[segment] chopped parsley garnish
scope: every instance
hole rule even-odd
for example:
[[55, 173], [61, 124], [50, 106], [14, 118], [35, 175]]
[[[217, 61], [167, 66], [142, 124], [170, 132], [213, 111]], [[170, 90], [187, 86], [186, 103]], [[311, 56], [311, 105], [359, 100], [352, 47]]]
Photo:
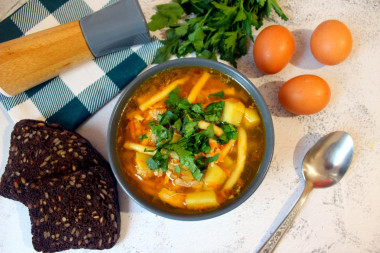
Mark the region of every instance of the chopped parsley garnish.
[[219, 92], [211, 94], [208, 96], [209, 98], [213, 97], [220, 98], [224, 98], [224, 92], [222, 91]]
[[141, 140], [146, 139], [148, 138], [145, 134], [143, 135], [139, 135], [139, 141], [143, 141]]
[[181, 171], [181, 168], [177, 165], [175, 168], [175, 172], [178, 173], [182, 172]]
[[[224, 107], [224, 101], [211, 103], [204, 108], [201, 103], [196, 103], [192, 104], [185, 98], [180, 97], [180, 86], [169, 94], [168, 99], [164, 102], [168, 109], [165, 113], [159, 115], [157, 120], [148, 123], [151, 131], [156, 137], [156, 151], [155, 155], [147, 160], [147, 164], [150, 169], [155, 170], [161, 169], [164, 173], [167, 169], [169, 156], [169, 151], [174, 151], [179, 157], [180, 166], [175, 166], [175, 172], [180, 173], [181, 169], [185, 168], [192, 173], [193, 177], [200, 181], [208, 164], [218, 159], [219, 154], [211, 157], [204, 156], [212, 150], [209, 143], [210, 138], [216, 139], [220, 143], [226, 144], [230, 139], [237, 139], [237, 131], [235, 127], [229, 124], [220, 121], [222, 111]], [[205, 130], [199, 129], [198, 124], [201, 120], [207, 121], [220, 126], [223, 130], [224, 134], [218, 138], [214, 134], [214, 129], [211, 123]], [[182, 136], [178, 141], [171, 143], [175, 131]]]
[[224, 107], [224, 101], [220, 101], [218, 102], [212, 103], [205, 107], [205, 120], [210, 122], [219, 123], [221, 114]]

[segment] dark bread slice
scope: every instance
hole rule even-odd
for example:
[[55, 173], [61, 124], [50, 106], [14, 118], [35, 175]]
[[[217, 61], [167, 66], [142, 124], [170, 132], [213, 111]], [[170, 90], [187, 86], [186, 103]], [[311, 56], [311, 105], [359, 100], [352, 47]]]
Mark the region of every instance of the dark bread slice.
[[45, 178], [30, 184], [26, 202], [29, 209], [30, 217], [32, 225], [33, 245], [36, 251], [53, 252], [77, 248], [98, 249], [107, 249], [112, 247], [119, 238], [120, 222], [119, 209], [117, 199], [117, 193], [114, 179], [108, 170], [100, 166], [96, 166], [85, 170], [76, 171], [64, 176]]
[[77, 133], [66, 130], [58, 124], [49, 124], [41, 121], [31, 120], [22, 120], [15, 124], [11, 137], [9, 156], [5, 171], [1, 179], [0, 188], [0, 195], [5, 197], [23, 202], [25, 193], [29, 187], [31, 182], [47, 177], [67, 174], [71, 172], [98, 165], [105, 167], [110, 167], [104, 159], [92, 146], [88, 141]]

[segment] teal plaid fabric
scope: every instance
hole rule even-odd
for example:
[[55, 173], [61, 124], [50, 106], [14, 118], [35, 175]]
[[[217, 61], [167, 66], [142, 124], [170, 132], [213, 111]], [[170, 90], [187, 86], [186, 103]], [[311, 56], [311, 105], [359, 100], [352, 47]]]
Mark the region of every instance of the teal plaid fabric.
[[[153, 42], [119, 51], [88, 62], [63, 73], [58, 76], [14, 97], [7, 97], [0, 94], [0, 102], [15, 122], [24, 119], [33, 119], [44, 120], [51, 123], [58, 123], [70, 130], [74, 129], [116, 95], [145, 68], [152, 63], [155, 53], [161, 44], [158, 40]], [[115, 0], [30, 0], [12, 15], [0, 23], [0, 43], [47, 28], [79, 19], [115, 2]]]

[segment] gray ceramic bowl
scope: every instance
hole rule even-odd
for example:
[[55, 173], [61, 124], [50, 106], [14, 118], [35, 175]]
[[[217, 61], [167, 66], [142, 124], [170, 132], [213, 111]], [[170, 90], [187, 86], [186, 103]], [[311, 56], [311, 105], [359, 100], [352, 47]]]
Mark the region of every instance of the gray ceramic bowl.
[[[267, 172], [272, 158], [274, 146], [274, 133], [272, 120], [266, 104], [259, 92], [251, 82], [235, 69], [216, 61], [197, 58], [181, 58], [183, 59], [172, 60], [155, 66], [144, 72], [131, 82], [123, 92], [118, 100], [112, 113], [108, 129], [107, 144], [109, 161], [111, 165], [114, 174], [118, 182], [122, 188], [129, 196], [146, 209], [158, 215], [177, 220], [200, 220], [217, 217], [230, 211], [239, 206], [253, 194], [262, 182]], [[119, 164], [116, 152], [116, 132], [119, 120], [126, 104], [137, 88], [149, 78], [154, 75], [167, 69], [175, 67], [181, 67], [184, 66], [200, 66], [212, 68], [220, 71], [231, 77], [245, 89], [252, 97], [256, 103], [262, 115], [266, 133], [266, 144], [264, 157], [256, 177], [248, 187], [233, 201], [216, 210], [197, 214], [181, 214], [164, 210], [152, 204], [136, 193], [125, 178]]]

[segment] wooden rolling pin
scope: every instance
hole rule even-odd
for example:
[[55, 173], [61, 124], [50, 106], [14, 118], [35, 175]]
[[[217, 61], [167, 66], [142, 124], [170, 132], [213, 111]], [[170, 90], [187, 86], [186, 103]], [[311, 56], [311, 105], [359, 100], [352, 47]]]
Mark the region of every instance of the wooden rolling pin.
[[84, 38], [78, 20], [26, 36], [6, 42], [0, 44], [0, 86], [3, 91], [9, 95], [13, 96], [56, 76], [60, 73], [75, 65], [94, 58]]
[[76, 65], [100, 56], [137, 44], [145, 43], [150, 41], [150, 37], [143, 14], [138, 3], [134, 0], [122, 0], [82, 19], [48, 29], [5, 42], [0, 44], [0, 92], [8, 96], [13, 96], [48, 80], [58, 75], [62, 72]]

